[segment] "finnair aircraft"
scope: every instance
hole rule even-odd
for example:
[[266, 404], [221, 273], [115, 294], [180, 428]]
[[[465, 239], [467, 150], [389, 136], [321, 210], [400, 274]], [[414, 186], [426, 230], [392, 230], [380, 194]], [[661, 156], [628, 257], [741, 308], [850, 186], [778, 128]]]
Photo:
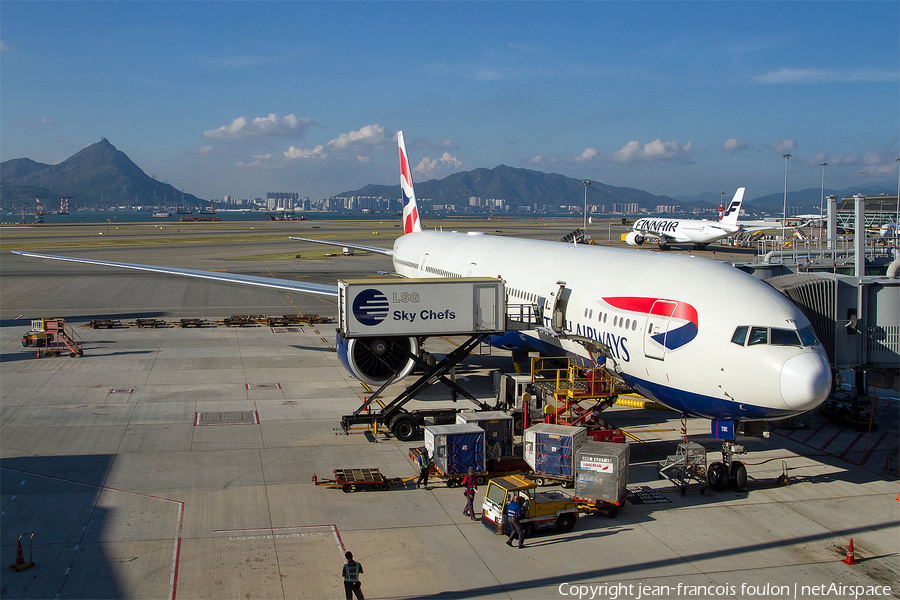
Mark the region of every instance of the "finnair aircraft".
[[651, 217], [638, 219], [632, 227], [633, 231], [627, 234], [625, 241], [630, 245], [641, 245], [649, 238], [657, 240], [661, 249], [670, 243], [677, 243], [681, 244], [692, 243], [697, 249], [704, 249], [708, 244], [740, 232], [743, 228], [737, 223], [744, 194], [746, 188], [740, 187], [737, 191], [719, 221]]
[[[533, 303], [542, 310], [544, 328], [511, 332], [492, 338], [492, 344], [516, 352], [538, 351], [548, 356], [574, 355], [599, 364], [642, 394], [688, 416], [706, 417], [733, 427], [738, 422], [782, 419], [816, 408], [829, 394], [832, 380], [829, 362], [806, 317], [792, 302], [765, 283], [733, 267], [700, 257], [640, 252], [636, 250], [486, 235], [482, 232], [424, 231], [418, 211], [402, 131], [398, 136], [400, 160], [404, 234], [388, 249], [337, 242], [314, 241], [391, 255], [396, 273], [407, 278], [488, 276], [503, 278], [512, 302]], [[344, 365], [356, 378], [375, 384], [410, 374], [415, 364], [410, 355], [420, 351], [415, 337], [340, 339], [337, 345]], [[268, 278], [16, 252], [21, 255], [197, 277], [335, 297], [338, 287]], [[722, 481], [746, 481], [746, 468], [738, 461], [732, 461], [733, 441], [723, 445], [724, 463], [713, 463], [708, 470], [713, 489], [723, 489]], [[584, 341], [591, 340], [602, 356], [593, 358]], [[742, 188], [734, 198], [740, 202]]]

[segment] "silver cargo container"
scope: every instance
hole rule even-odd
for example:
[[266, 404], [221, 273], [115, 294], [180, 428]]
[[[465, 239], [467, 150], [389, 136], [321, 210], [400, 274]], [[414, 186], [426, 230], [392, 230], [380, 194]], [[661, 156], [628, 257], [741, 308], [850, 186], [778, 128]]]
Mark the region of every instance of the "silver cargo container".
[[500, 451], [499, 456], [511, 456], [513, 452], [513, 417], [503, 412], [497, 411], [485, 411], [481, 412], [463, 411], [456, 414], [456, 424], [472, 423], [477, 425], [485, 431], [485, 453], [489, 454], [488, 449], [491, 443], [496, 443], [500, 445]]
[[485, 431], [474, 424], [456, 424], [452, 425], [437, 425], [425, 427], [425, 442], [426, 448], [436, 468], [445, 475], [465, 474], [471, 466], [476, 471], [481, 472], [485, 470], [484, 450], [485, 438]]
[[569, 426], [553, 424], [539, 423], [525, 430], [523, 435], [524, 459], [536, 473], [563, 478], [574, 478], [574, 459], [577, 452], [587, 441], [587, 430], [583, 427]]
[[575, 470], [575, 496], [579, 499], [618, 503], [623, 500], [627, 494], [627, 490], [630, 456], [630, 444], [591, 441], [584, 444], [576, 453]]
[[504, 281], [495, 278], [480, 277], [476, 278], [370, 279], [338, 280], [339, 296], [339, 326], [345, 337], [441, 335], [472, 335], [480, 333], [501, 333], [505, 331], [506, 299]]

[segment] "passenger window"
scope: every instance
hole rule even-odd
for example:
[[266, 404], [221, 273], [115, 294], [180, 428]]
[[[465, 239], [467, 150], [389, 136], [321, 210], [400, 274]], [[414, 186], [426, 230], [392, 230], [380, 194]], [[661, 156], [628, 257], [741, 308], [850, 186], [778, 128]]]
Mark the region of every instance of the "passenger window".
[[800, 346], [800, 339], [798, 334], [795, 330], [772, 328], [771, 331], [771, 345], [784, 346]]
[[819, 342], [813, 331], [811, 327], [807, 327], [800, 330], [799, 333], [800, 338], [803, 345], [809, 347], [817, 345]]
[[748, 345], [749, 346], [761, 344], [766, 344], [768, 341], [768, 329], [764, 327], [752, 327], [750, 333]]
[[629, 329], [630, 327], [630, 319], [627, 319], [625, 323], [625, 329]]
[[635, 331], [636, 329], [637, 324], [637, 320], [635, 319], [632, 323], [632, 331]]
[[748, 330], [749, 328], [746, 326], [738, 326], [735, 330], [731, 339], [731, 342], [740, 346], [744, 346], [746, 341]]

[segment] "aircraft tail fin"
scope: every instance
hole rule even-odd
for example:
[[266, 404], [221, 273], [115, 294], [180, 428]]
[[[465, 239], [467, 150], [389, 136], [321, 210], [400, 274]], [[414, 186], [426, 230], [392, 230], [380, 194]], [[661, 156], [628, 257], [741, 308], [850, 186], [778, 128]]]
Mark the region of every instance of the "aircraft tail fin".
[[720, 220], [723, 224], [732, 225], [736, 225], [738, 220], [739, 215], [745, 190], [745, 187], [739, 187], [729, 204], [725, 209]]
[[401, 191], [403, 195], [403, 209], [402, 216], [403, 220], [404, 234], [423, 231], [417, 207], [410, 169], [402, 131], [398, 133], [398, 146], [399, 150]]

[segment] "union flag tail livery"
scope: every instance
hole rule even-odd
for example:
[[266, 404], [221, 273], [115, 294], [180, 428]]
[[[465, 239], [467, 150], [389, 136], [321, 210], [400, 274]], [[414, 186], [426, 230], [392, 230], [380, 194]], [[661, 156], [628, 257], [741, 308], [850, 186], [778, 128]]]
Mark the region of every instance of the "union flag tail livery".
[[400, 168], [400, 175], [401, 189], [403, 196], [403, 210], [402, 214], [404, 230], [404, 234], [423, 231], [419, 217], [408, 158], [403, 136], [402, 131], [398, 133], [398, 141]]

